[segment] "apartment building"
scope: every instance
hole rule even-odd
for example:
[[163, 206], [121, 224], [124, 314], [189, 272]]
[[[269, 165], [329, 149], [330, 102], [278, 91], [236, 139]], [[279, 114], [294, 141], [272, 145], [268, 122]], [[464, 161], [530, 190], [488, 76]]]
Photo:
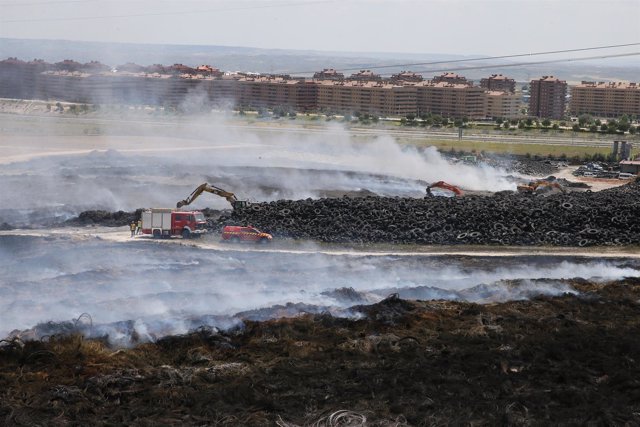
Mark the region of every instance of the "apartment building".
[[640, 116], [640, 85], [637, 83], [615, 82], [589, 82], [583, 81], [581, 84], [571, 87], [571, 96], [569, 108], [571, 114], [577, 116], [581, 114], [589, 114], [600, 117], [618, 117], [625, 114], [631, 116], [631, 115]]
[[389, 80], [391, 82], [397, 83], [404, 82], [419, 82], [424, 81], [423, 76], [414, 72], [408, 71], [402, 71], [399, 73], [393, 74]]
[[317, 110], [327, 113], [364, 113], [379, 116], [403, 116], [416, 113], [416, 91], [414, 87], [381, 82], [347, 81], [342, 82], [327, 80], [323, 81], [316, 81], [317, 89]]
[[444, 73], [438, 76], [434, 76], [431, 80], [432, 83], [441, 83], [458, 84], [473, 86], [473, 81], [465, 79], [467, 78], [459, 75], [455, 73], [449, 72], [448, 73]]
[[516, 83], [514, 79], [506, 77], [501, 74], [493, 74], [487, 78], [482, 78], [480, 82], [480, 87], [490, 91], [502, 91], [506, 92], [515, 93]]
[[370, 70], [361, 70], [358, 72], [350, 75], [349, 80], [364, 81], [374, 81], [372, 82], [381, 81], [382, 77], [378, 74], [375, 73]]
[[489, 118], [496, 118], [511, 119], [520, 117], [520, 95], [513, 93], [502, 91], [485, 91], [484, 98], [485, 96], [485, 116]]
[[415, 83], [416, 92], [416, 105], [418, 114], [427, 113], [438, 114], [444, 117], [457, 118], [481, 119], [486, 117], [485, 107], [486, 105], [484, 89], [466, 84], [456, 84], [444, 82], [434, 83], [430, 82]]
[[277, 77], [243, 77], [237, 81], [238, 85], [237, 98], [238, 105], [255, 108], [256, 107], [271, 108], [275, 107], [296, 108], [297, 93], [294, 86], [299, 82], [295, 80], [289, 80]]
[[316, 80], [343, 80], [344, 78], [344, 74], [339, 72], [334, 69], [330, 68], [326, 68], [319, 72], [317, 72], [313, 75], [313, 79]]
[[558, 79], [552, 76], [543, 76], [542, 78], [530, 81], [529, 115], [542, 118], [555, 119], [560, 119], [564, 116], [566, 105], [567, 85], [566, 81]]

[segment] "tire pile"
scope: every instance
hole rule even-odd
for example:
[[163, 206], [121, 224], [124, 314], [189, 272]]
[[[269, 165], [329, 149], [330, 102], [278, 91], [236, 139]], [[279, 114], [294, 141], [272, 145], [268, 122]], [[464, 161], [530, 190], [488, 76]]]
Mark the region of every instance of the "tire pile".
[[219, 230], [225, 225], [252, 225], [277, 237], [283, 237], [341, 243], [439, 244], [589, 246], [595, 245], [614, 246], [637, 244], [640, 240], [640, 221], [637, 216], [640, 205], [640, 184], [635, 182], [614, 189], [597, 192], [577, 192], [544, 196], [501, 192], [489, 197], [469, 196], [458, 198], [431, 197], [423, 199], [368, 197], [364, 198], [310, 199], [296, 201], [284, 200], [267, 203], [254, 204], [209, 222], [210, 229]]
[[484, 162], [490, 166], [504, 169], [509, 172], [513, 172], [531, 176], [543, 176], [552, 175], [558, 172], [559, 169], [556, 163], [550, 161], [529, 159], [524, 158], [514, 161], [509, 159], [497, 158], [484, 160]]
[[101, 210], [91, 210], [81, 212], [78, 217], [66, 221], [65, 225], [73, 226], [92, 225], [99, 225], [113, 227], [125, 226], [140, 219], [143, 209], [138, 209], [133, 212], [128, 212], [122, 211], [112, 212]]

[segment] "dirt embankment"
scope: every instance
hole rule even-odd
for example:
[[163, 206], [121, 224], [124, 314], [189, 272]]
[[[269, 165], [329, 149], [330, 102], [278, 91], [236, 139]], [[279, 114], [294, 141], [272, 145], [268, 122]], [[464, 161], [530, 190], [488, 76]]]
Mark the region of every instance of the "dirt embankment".
[[573, 281], [581, 296], [539, 297], [532, 300], [488, 305], [439, 301], [405, 301], [392, 296], [375, 305], [353, 307], [361, 316], [360, 320], [338, 319], [326, 314], [265, 322], [246, 322], [244, 329], [226, 333], [203, 330], [184, 336], [167, 338], [129, 350], [112, 350], [102, 341], [86, 341], [77, 336], [53, 336], [43, 342], [3, 342], [0, 346], [0, 417], [6, 425], [64, 424], [289, 425], [348, 425], [335, 422], [351, 420], [355, 426], [366, 417], [369, 425], [533, 425], [556, 424], [585, 425], [636, 424], [640, 422], [640, 304], [640, 281], [633, 279], [606, 284]]

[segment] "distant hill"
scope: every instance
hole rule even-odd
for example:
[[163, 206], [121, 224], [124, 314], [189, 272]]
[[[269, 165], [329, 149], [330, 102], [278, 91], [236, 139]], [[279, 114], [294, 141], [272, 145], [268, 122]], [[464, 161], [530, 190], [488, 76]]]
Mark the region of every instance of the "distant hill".
[[407, 63], [445, 61], [452, 61], [482, 56], [445, 55], [439, 54], [398, 54], [392, 53], [308, 51], [225, 46], [177, 45], [89, 42], [58, 40], [43, 40], [0, 38], [0, 59], [11, 57], [27, 60], [38, 58], [50, 62], [72, 59], [81, 62], [96, 60], [112, 66], [133, 62], [142, 65], [180, 63], [191, 66], [208, 64], [226, 71], [246, 71], [264, 73], [291, 73], [297, 75], [309, 75], [324, 68], [355, 69], [369, 68], [375, 65], [399, 65], [380, 70], [381, 75], [389, 75], [406, 69], [421, 72], [428, 78], [445, 70], [451, 70], [469, 66], [504, 64], [504, 67], [455, 71], [475, 81], [494, 73], [502, 73], [522, 82], [544, 75], [553, 75], [571, 82], [578, 82], [582, 80], [618, 80], [637, 81], [640, 77], [640, 59], [630, 58], [554, 64], [531, 65], [524, 67], [509, 67], [510, 62], [497, 60], [466, 63], [439, 64], [430, 66], [401, 66]]

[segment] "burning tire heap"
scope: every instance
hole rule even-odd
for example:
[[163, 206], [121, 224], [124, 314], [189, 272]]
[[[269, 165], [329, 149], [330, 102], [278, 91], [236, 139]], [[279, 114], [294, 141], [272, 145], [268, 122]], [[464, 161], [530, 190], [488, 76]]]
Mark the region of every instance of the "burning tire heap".
[[142, 209], [138, 209], [134, 212], [126, 212], [124, 211], [110, 212], [102, 210], [90, 210], [81, 212], [78, 217], [66, 221], [65, 224], [73, 226], [84, 225], [101, 225], [111, 227], [125, 226], [141, 218]]
[[343, 243], [448, 244], [530, 245], [577, 246], [602, 245], [608, 246], [633, 244], [640, 241], [640, 223], [637, 219], [640, 191], [640, 183], [632, 183], [618, 188], [597, 192], [578, 192], [545, 196], [500, 192], [490, 197], [470, 196], [459, 198], [434, 197], [422, 199], [369, 197], [289, 201], [285, 200], [251, 205], [209, 223], [210, 227], [219, 230], [225, 225], [250, 224], [276, 236]]

